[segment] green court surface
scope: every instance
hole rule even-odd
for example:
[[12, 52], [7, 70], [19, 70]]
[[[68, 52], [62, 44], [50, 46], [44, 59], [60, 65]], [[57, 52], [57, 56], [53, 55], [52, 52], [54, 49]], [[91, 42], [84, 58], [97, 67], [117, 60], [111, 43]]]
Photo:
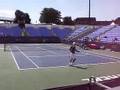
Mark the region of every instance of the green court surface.
[[88, 65], [86, 69], [78, 67], [71, 67], [67, 66], [65, 67], [47, 68], [34, 69], [28, 70], [18, 70], [12, 57], [11, 52], [4, 52], [3, 49], [0, 49], [0, 90], [43, 90], [49, 88], [64, 86], [69, 85], [73, 85], [86, 83], [86, 81], [82, 81], [82, 79], [89, 78], [91, 76], [96, 76], [96, 77], [112, 75], [120, 74], [120, 63], [116, 62], [116, 63], [103, 64], [99, 65]]

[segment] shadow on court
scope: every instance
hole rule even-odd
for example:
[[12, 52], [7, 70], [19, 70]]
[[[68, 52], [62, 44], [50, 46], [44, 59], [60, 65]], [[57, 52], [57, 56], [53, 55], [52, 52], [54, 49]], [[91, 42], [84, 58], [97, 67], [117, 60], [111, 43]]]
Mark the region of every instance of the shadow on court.
[[78, 69], [87, 69], [89, 67], [85, 66], [82, 66], [72, 65], [70, 66]]

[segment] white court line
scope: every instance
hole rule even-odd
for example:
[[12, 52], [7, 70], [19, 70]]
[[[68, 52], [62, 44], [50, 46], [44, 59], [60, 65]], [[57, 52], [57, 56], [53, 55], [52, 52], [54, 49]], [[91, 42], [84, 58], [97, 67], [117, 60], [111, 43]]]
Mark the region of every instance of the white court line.
[[0, 49], [4, 49], [5, 48], [0, 48]]
[[[113, 64], [118, 62], [113, 62], [111, 61], [111, 62], [105, 62], [105, 63], [89, 63], [89, 64], [76, 64], [76, 65], [92, 65], [92, 66], [97, 66], [97, 65], [107, 65], [107, 64]], [[118, 63], [119, 63], [119, 62]]]
[[[65, 66], [49, 66], [49, 67], [39, 67], [39, 69], [38, 68], [26, 68], [26, 69], [20, 69], [20, 70], [39, 70], [39, 69], [69, 68], [73, 66], [69, 66], [69, 63], [66, 65]], [[91, 63], [91, 64], [75, 64], [75, 66], [80, 66], [81, 67], [81, 66], [84, 66], [87, 67], [88, 65], [90, 65], [90, 66], [94, 66], [94, 65], [105, 65], [105, 64], [110, 64], [111, 63], [111, 64], [116, 62], [100, 63], [99, 64], [93, 64]], [[73, 65], [74, 66], [74, 65]]]
[[27, 59], [31, 62], [38, 68], [40, 67], [36, 64], [34, 63], [36, 62], [34, 62], [24, 53], [16, 46], [16, 47]]
[[113, 89], [112, 88], [103, 84], [97, 82], [94, 84], [96, 84], [101, 87], [105, 88], [109, 90], [109, 89]]
[[[67, 65], [63, 66], [55, 66], [43, 67], [39, 67], [39, 69], [37, 68], [32, 68], [20, 69], [21, 71], [24, 70], [35, 70], [44, 69], [48, 69], [61, 68], [71, 68], [72, 66], [69, 66], [69, 62]], [[88, 65], [93, 65], [91, 66], [96, 65], [102, 65], [107, 64], [114, 63], [116, 62], [110, 62], [108, 63], [104, 63], [94, 64], [90, 63], [92, 64], [78, 64], [72, 65], [75, 66], [81, 66], [79, 67], [84, 66], [87, 68]]]
[[108, 55], [105, 55], [92, 52], [88, 51], [87, 53], [92, 54], [90, 55], [94, 55], [100, 57], [105, 57], [111, 59], [115, 59], [115, 61], [120, 62], [120, 58]]
[[64, 68], [71, 67], [67, 65], [65, 66], [58, 66], [46, 67], [40, 67], [39, 69], [37, 68], [32, 68], [20, 69], [21, 71], [24, 70], [22, 71], [27, 70], [34, 70], [47, 69], [51, 69], [60, 68]]
[[[31, 57], [37, 57], [35, 58], [44, 57], [58, 57], [67, 56], [71, 56], [69, 55], [45, 55], [41, 56], [28, 56]], [[78, 56], [87, 56], [85, 55], [75, 55]]]
[[[36, 68], [32, 68], [20, 69], [21, 71], [24, 70], [35, 70], [44, 69], [48, 69], [61, 68], [70, 68], [72, 66], [69, 66], [69, 62], [67, 65], [63, 66], [55, 66], [43, 67], [44, 66], [40, 67], [38, 68], [40, 69]], [[117, 62], [107, 62], [109, 63], [104, 63], [92, 64], [93, 63], [87, 64], [75, 64], [75, 66], [81, 66], [79, 67], [83, 66], [87, 68], [88, 65], [92, 66], [97, 65], [103, 65], [115, 63]], [[74, 65], [73, 64], [73, 66], [74, 66]], [[89, 68], [89, 67], [88, 66], [88, 68]]]
[[[105, 63], [96, 63], [92, 64], [94, 63], [84, 64], [75, 64], [75, 66], [83, 66], [87, 68], [89, 66], [87, 65], [92, 66], [102, 65], [113, 64], [117, 62], [107, 62]], [[69, 68], [70, 67], [69, 64], [68, 65], [62, 66], [55, 66], [43, 67], [39, 67], [39, 69], [51, 69], [54, 68], [52, 69], [57, 68]], [[19, 69], [22, 70], [37, 70], [37, 68], [28, 68], [26, 69]]]
[[[77, 64], [77, 65], [100, 65], [100, 64], [109, 64], [109, 63], [116, 63], [116, 62], [107, 62], [107, 63], [96, 63], [96, 64], [92, 64], [92, 63], [91, 64]], [[49, 68], [69, 67], [66, 65], [65, 66], [53, 66], [53, 67], [39, 67], [39, 68], [43, 69], [45, 68], [48, 69]], [[27, 56], [27, 57], [46, 57], [46, 56], [50, 57], [49, 56], [52, 57], [52, 56], [55, 57], [55, 55], [46, 55], [46, 56]], [[27, 69], [20, 69], [20, 70], [31, 70], [31, 69], [35, 69], [36, 70], [37, 68], [27, 68]], [[58, 56], [69, 56], [69, 55], [58, 55]], [[40, 48], [42, 49], [48, 51], [47, 49]], [[88, 55], [92, 55], [93, 54], [87, 53]], [[94, 54], [95, 56], [98, 56], [98, 55], [96, 55]], [[76, 56], [80, 56], [80, 55], [76, 55]], [[82, 56], [85, 56], [85, 55], [82, 55]], [[102, 57], [102, 56], [99, 56], [99, 57]], [[86, 54], [86, 53], [85, 54]], [[57, 57], [57, 56], [56, 56]]]
[[18, 64], [12, 51], [10, 47], [10, 51], [14, 61], [16, 65], [18, 70], [20, 70], [20, 68]]
[[19, 69], [20, 71], [29, 70], [39, 70], [41, 68], [37, 69], [39, 68], [28, 68], [24, 69]]
[[58, 54], [56, 52], [46, 49], [39, 47], [37, 48], [41, 48], [39, 49], [49, 52], [53, 54]]

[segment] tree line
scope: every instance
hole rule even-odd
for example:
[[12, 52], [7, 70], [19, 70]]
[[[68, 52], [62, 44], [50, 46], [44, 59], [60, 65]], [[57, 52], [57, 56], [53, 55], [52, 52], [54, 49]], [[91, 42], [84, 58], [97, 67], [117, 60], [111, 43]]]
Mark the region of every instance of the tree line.
[[[46, 24], [50, 24], [65, 25], [73, 25], [77, 23], [78, 22], [76, 22], [78, 18], [77, 18], [74, 20], [73, 21], [71, 16], [62, 17], [61, 14], [61, 12], [53, 8], [44, 8], [40, 14], [39, 22], [42, 23]], [[24, 12], [20, 10], [16, 10], [15, 13], [14, 23], [18, 23], [18, 21], [23, 20], [24, 20], [26, 24], [30, 24], [31, 22], [31, 20], [29, 14]]]

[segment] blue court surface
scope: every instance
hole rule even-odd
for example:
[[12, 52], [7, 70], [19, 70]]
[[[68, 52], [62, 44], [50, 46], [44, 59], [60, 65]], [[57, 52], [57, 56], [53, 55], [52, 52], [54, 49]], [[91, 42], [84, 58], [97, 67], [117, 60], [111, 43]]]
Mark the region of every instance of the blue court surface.
[[[18, 69], [19, 70], [38, 69], [43, 68], [63, 67], [68, 66], [69, 62], [69, 46], [62, 44], [16, 44], [14, 45], [10, 45], [10, 47], [11, 53]], [[89, 65], [104, 64], [113, 62], [117, 62], [119, 60], [115, 59], [109, 57], [101, 56], [93, 54], [88, 53], [85, 51], [81, 50], [78, 48], [81, 52], [77, 53], [76, 54], [77, 59], [74, 64], [75, 65]]]

